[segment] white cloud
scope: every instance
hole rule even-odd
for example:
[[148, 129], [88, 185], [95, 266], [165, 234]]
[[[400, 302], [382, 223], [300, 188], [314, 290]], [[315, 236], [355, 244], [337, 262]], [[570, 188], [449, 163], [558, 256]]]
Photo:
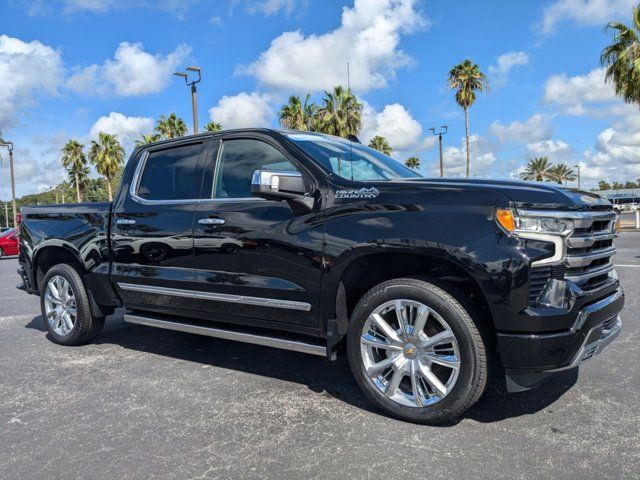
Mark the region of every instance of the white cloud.
[[138, 43], [133, 44], [126, 42], [121, 42], [116, 51], [113, 60], [109, 59], [105, 61], [103, 65], [91, 65], [78, 70], [67, 80], [67, 87], [74, 91], [87, 95], [94, 94], [113, 94], [121, 96], [133, 96], [146, 95], [159, 92], [166, 88], [173, 78], [172, 74], [185, 60], [191, 52], [191, 47], [182, 44], [166, 56], [150, 54], [144, 50], [142, 45]]
[[635, 0], [558, 0], [546, 6], [543, 11], [543, 17], [538, 27], [541, 33], [545, 35], [549, 35], [553, 33], [561, 22], [569, 21], [581, 26], [604, 26], [608, 22], [613, 20], [630, 18], [633, 6], [637, 3]]
[[514, 68], [527, 65], [530, 60], [529, 55], [523, 51], [510, 51], [497, 57], [495, 65], [489, 66], [489, 73], [491, 77], [491, 84], [494, 89], [504, 87], [508, 82], [510, 73]]
[[6, 35], [0, 35], [0, 131], [16, 123], [19, 115], [25, 107], [35, 104], [35, 98], [46, 95], [53, 96], [57, 94], [64, 75], [63, 64], [60, 53], [51, 47], [37, 41], [26, 42]]
[[256, 92], [248, 93], [242, 92], [233, 96], [223, 96], [215, 107], [209, 109], [210, 120], [221, 123], [224, 129], [252, 127], [269, 127], [274, 116], [274, 112], [268, 95]]
[[565, 74], [556, 75], [551, 77], [546, 81], [544, 98], [546, 102], [554, 104], [570, 115], [584, 115], [593, 110], [594, 104], [601, 104], [615, 101], [616, 97], [612, 85], [605, 83], [605, 72], [603, 68], [597, 68], [584, 75], [579, 75], [570, 77]]
[[[469, 140], [471, 177], [479, 177], [486, 176], [494, 165], [496, 160], [491, 144], [476, 134], [470, 136]], [[446, 148], [443, 155], [445, 177], [464, 177], [466, 174], [466, 146], [465, 139], [462, 137], [460, 147], [455, 147], [451, 146]], [[439, 176], [439, 165], [434, 162], [430, 173], [434, 176]]]
[[565, 161], [567, 156], [571, 155], [571, 148], [565, 141], [549, 139], [531, 143], [526, 146], [529, 153], [535, 156], [546, 156], [551, 157], [552, 160], [557, 161]]
[[305, 3], [300, 0], [252, 0], [248, 2], [247, 9], [248, 13], [261, 13], [267, 16], [270, 16], [279, 13], [280, 11], [284, 12], [287, 16], [291, 14], [299, 3]]
[[551, 127], [547, 119], [540, 114], [536, 113], [523, 122], [519, 121], [515, 121], [507, 125], [505, 125], [498, 121], [494, 121], [490, 127], [490, 133], [496, 136], [500, 142], [520, 142], [524, 140], [531, 142], [538, 142], [544, 140], [549, 139], [551, 135]]
[[90, 135], [92, 139], [96, 139], [99, 133], [103, 132], [117, 135], [120, 142], [125, 148], [126, 152], [131, 152], [135, 143], [143, 134], [147, 134], [152, 132], [154, 125], [154, 119], [147, 117], [138, 117], [126, 116], [118, 112], [110, 112], [108, 116], [102, 116], [95, 122], [90, 131]]
[[239, 68], [238, 72], [252, 75], [270, 89], [298, 92], [317, 91], [331, 88], [336, 85], [347, 83], [346, 64], [350, 62], [350, 75], [351, 85], [354, 90], [362, 92], [375, 88], [385, 87], [389, 79], [394, 78], [396, 70], [411, 63], [411, 58], [400, 49], [401, 37], [427, 25], [427, 21], [417, 10], [418, 0], [355, 0], [353, 8], [343, 7], [340, 27], [325, 34], [305, 36], [300, 30], [283, 33], [272, 41], [270, 47], [251, 65]]
[[368, 103], [364, 102], [362, 131], [361, 138], [364, 143], [368, 143], [370, 139], [376, 135], [381, 135], [387, 139], [391, 147], [395, 150], [406, 150], [418, 146], [422, 132], [422, 128], [419, 122], [412, 117], [405, 107], [397, 103], [386, 105], [381, 112], [376, 112]]
[[145, 8], [162, 11], [175, 15], [178, 19], [182, 19], [192, 5], [200, 0], [138, 0], [134, 1], [128, 0], [32, 0], [23, 2], [29, 16], [42, 16], [51, 14], [55, 12], [60, 12], [66, 15], [85, 12], [102, 15], [114, 10], [140, 9]]

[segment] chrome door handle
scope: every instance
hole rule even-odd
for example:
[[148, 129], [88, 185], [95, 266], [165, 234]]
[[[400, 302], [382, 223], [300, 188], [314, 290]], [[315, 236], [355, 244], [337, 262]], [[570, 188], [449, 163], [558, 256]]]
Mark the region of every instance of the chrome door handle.
[[225, 219], [219, 218], [203, 218], [205, 219], [201, 219], [197, 222], [201, 225], [206, 225], [210, 226], [215, 225], [222, 225], [226, 223]]
[[116, 220], [116, 224], [121, 226], [130, 225], [134, 225], [136, 222], [136, 220], [130, 219], [121, 218]]

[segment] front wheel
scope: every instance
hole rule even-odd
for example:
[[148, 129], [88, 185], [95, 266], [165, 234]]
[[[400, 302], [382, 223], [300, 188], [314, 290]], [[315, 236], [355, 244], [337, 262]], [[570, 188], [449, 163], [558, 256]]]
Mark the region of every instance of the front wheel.
[[65, 345], [79, 345], [91, 341], [101, 330], [104, 324], [104, 317], [94, 318], [91, 313], [88, 296], [81, 278], [75, 269], [66, 264], [60, 264], [51, 268], [44, 277], [41, 290], [41, 308], [45, 326], [53, 342]]
[[488, 374], [488, 360], [486, 344], [472, 317], [471, 308], [463, 306], [453, 288], [444, 288], [432, 282], [411, 278], [387, 281], [371, 289], [358, 303], [351, 317], [348, 335], [348, 352], [350, 367], [359, 385], [369, 398], [390, 415], [405, 420], [427, 424], [440, 424], [459, 416], [479, 399], [486, 386]]

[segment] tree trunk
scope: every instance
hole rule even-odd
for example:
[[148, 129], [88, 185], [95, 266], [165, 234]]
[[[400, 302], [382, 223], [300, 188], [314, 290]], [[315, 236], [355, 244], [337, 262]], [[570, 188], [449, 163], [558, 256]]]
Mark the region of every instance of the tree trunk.
[[77, 201], [79, 203], [81, 203], [82, 200], [81, 195], [79, 181], [79, 177], [77, 173], [75, 173], [75, 181], [76, 185]]
[[111, 180], [108, 176], [107, 178], [107, 182], [108, 190], [109, 201], [112, 202], [113, 200], [112, 189]]
[[469, 178], [470, 174], [470, 163], [469, 140], [469, 120], [468, 109], [466, 106], [464, 109], [465, 118], [466, 138], [466, 178]]

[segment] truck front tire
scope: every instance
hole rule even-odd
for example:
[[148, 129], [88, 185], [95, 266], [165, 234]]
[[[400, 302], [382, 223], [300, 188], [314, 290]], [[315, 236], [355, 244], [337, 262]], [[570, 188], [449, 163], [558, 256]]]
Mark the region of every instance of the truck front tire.
[[100, 332], [104, 324], [104, 317], [92, 317], [89, 300], [81, 278], [74, 268], [66, 264], [60, 264], [50, 268], [43, 279], [40, 293], [42, 314], [45, 326], [53, 342], [60, 344], [70, 346], [83, 344], [92, 341]]
[[402, 278], [381, 283], [370, 290], [358, 303], [351, 316], [347, 344], [350, 367], [360, 387], [374, 403], [391, 416], [413, 422], [435, 425], [450, 421], [472, 406], [481, 396], [487, 383], [488, 373], [488, 355], [485, 341], [472, 317], [472, 307], [462, 305], [456, 290], [434, 282], [411, 278]]

